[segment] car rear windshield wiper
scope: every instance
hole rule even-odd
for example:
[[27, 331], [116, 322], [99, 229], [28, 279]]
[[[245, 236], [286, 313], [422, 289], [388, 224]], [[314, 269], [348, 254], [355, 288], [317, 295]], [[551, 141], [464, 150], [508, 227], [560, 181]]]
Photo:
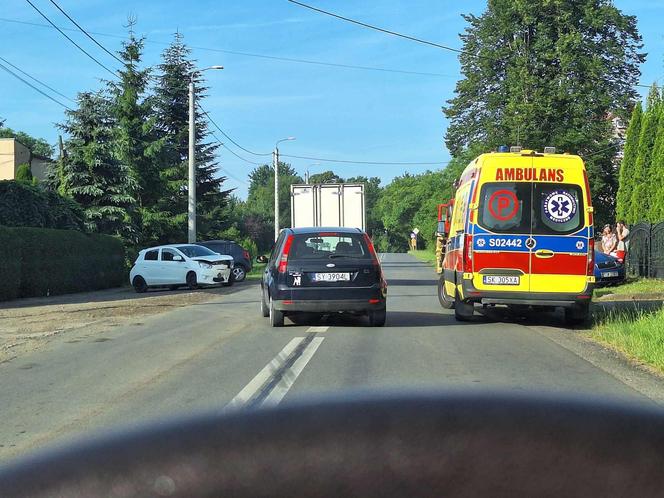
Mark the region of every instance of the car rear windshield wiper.
[[340, 254], [333, 254], [329, 256], [330, 259], [335, 258], [340, 258], [359, 259], [365, 259], [365, 257], [363, 256], [350, 255]]

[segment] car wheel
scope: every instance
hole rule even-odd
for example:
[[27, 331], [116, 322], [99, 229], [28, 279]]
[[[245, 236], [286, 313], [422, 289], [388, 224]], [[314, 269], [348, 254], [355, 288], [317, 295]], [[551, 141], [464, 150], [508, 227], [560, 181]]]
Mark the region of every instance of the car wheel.
[[241, 282], [245, 280], [246, 276], [246, 272], [245, 268], [241, 265], [240, 265], [233, 267], [232, 273], [233, 277], [236, 282]]
[[139, 276], [136, 276], [133, 280], [132, 285], [134, 289], [137, 293], [143, 293], [147, 291], [148, 290], [148, 286], [146, 282], [143, 277]]
[[439, 302], [442, 307], [446, 309], [450, 309], [454, 308], [454, 299], [447, 295], [445, 288], [445, 280], [443, 276], [439, 279], [438, 288], [438, 296]]
[[590, 303], [585, 303], [583, 304], [575, 304], [573, 307], [564, 309], [565, 319], [565, 323], [569, 325], [581, 325], [587, 323], [590, 317]]
[[198, 288], [197, 277], [196, 273], [192, 271], [192, 272], [187, 273], [186, 278], [186, 284], [190, 290], [194, 290]]
[[284, 324], [284, 312], [274, 309], [274, 304], [272, 298], [270, 298], [269, 309], [270, 326], [275, 327], [282, 327]]
[[458, 321], [468, 321], [472, 319], [474, 312], [474, 304], [471, 302], [467, 302], [460, 299], [458, 292], [455, 295], [454, 307], [455, 313], [455, 319]]
[[381, 327], [385, 325], [386, 321], [386, 308], [381, 310], [373, 310], [369, 312], [369, 320], [370, 326], [375, 327]]
[[269, 309], [266, 303], [265, 304], [264, 294], [261, 288], [261, 292], [260, 307], [262, 317], [268, 317], [270, 313], [269, 314]]

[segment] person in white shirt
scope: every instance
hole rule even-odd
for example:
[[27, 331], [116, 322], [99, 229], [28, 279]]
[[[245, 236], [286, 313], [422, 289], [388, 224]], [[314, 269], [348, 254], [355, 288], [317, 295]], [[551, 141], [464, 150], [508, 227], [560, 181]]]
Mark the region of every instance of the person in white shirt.
[[616, 248], [616, 255], [619, 259], [624, 260], [628, 249], [629, 234], [630, 232], [623, 220], [619, 220], [616, 225], [616, 234], [618, 242]]

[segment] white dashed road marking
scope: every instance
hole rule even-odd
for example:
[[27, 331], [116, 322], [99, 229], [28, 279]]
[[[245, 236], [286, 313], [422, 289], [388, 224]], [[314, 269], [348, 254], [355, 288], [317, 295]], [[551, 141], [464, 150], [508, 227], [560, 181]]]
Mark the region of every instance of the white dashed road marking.
[[313, 333], [317, 333], [326, 332], [329, 328], [329, 326], [310, 326], [307, 330], [307, 332]]
[[[225, 406], [225, 409], [233, 408], [252, 407], [264, 405], [276, 405], [282, 400], [313, 356], [324, 339], [323, 337], [316, 337], [316, 333], [310, 333], [306, 336], [294, 338]], [[328, 327], [310, 327], [313, 328], [328, 329]]]

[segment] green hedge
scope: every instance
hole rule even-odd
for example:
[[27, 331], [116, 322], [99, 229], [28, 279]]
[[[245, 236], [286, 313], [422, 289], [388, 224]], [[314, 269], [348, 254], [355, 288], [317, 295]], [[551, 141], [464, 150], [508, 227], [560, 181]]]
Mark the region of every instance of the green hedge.
[[28, 297], [52, 295], [101, 289], [123, 285], [126, 279], [124, 247], [119, 239], [110, 236], [97, 234], [85, 234], [78, 231], [20, 227], [16, 228], [0, 227], [0, 300], [5, 300], [20, 297]]
[[71, 230], [84, 230], [84, 214], [82, 208], [73, 200], [62, 196], [55, 192], [45, 190], [37, 186], [10, 180], [2, 180], [0, 184], [0, 225], [10, 227], [28, 227], [53, 228]]

